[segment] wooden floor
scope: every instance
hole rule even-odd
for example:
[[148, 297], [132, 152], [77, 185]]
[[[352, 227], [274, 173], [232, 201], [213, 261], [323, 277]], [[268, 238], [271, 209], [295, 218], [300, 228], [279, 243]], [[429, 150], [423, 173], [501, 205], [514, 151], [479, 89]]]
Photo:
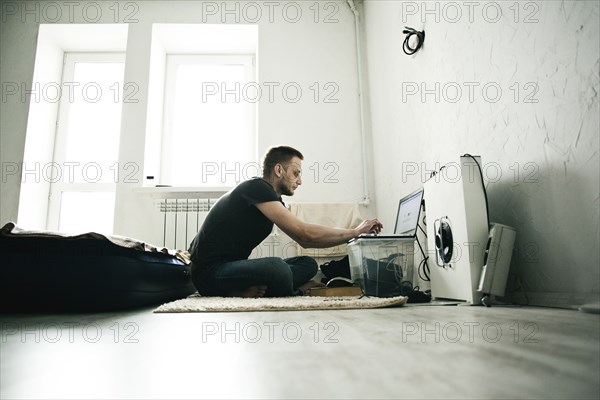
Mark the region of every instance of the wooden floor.
[[154, 399], [197, 398], [439, 398], [599, 399], [600, 395], [600, 316], [577, 311], [545, 308], [437, 306], [406, 306], [393, 309], [239, 313], [153, 314], [151, 308], [119, 313], [68, 315], [1, 315], [0, 321], [2, 328], [0, 360], [1, 399], [37, 398], [50, 399], [85, 398]]

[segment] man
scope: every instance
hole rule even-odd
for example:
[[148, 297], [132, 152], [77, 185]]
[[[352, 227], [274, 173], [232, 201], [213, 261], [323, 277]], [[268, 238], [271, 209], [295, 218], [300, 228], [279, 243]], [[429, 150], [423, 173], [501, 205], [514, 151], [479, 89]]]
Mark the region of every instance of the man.
[[292, 196], [301, 183], [301, 163], [304, 157], [298, 150], [285, 146], [269, 148], [263, 159], [263, 175], [241, 183], [218, 200], [209, 212], [200, 230], [189, 247], [192, 261], [192, 279], [200, 294], [205, 296], [274, 297], [304, 294], [305, 290], [320, 284], [311, 280], [319, 268], [315, 260], [306, 256], [283, 259], [276, 257], [248, 259], [253, 249], [261, 243], [271, 232], [274, 224], [304, 248], [325, 248], [341, 244], [363, 233], [379, 233], [383, 225], [376, 219], [365, 220], [354, 229], [341, 229], [306, 223], [290, 213], [282, 201], [281, 195]]

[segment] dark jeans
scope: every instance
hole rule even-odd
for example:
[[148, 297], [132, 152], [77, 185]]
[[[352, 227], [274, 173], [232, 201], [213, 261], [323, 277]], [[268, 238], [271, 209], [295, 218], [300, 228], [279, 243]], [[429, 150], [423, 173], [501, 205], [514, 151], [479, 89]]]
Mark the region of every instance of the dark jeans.
[[241, 260], [216, 264], [204, 269], [192, 267], [192, 280], [199, 293], [205, 296], [226, 296], [231, 292], [243, 290], [251, 286], [267, 285], [266, 297], [278, 297], [299, 295], [298, 287], [307, 282], [318, 272], [318, 264], [313, 258], [306, 256], [300, 256], [285, 259], [274, 257]]

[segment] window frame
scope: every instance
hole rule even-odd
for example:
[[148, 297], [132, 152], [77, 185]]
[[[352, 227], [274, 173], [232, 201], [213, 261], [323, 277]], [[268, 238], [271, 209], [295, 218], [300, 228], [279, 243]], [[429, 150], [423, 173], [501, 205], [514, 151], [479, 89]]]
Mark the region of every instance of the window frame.
[[[61, 79], [61, 87], [63, 91], [59, 101], [59, 106], [57, 114], [56, 127], [52, 160], [63, 172], [67, 169], [66, 156], [68, 137], [68, 123], [72, 104], [68, 92], [64, 90], [66, 82], [74, 82], [75, 63], [121, 63], [125, 65], [126, 57], [126, 52], [63, 52], [63, 69]], [[117, 183], [115, 179], [112, 183], [90, 182], [66, 182], [62, 179], [51, 179], [49, 187], [47, 217], [46, 226], [48, 230], [60, 231], [60, 218], [63, 193], [70, 192], [96, 192], [116, 194]], [[123, 104], [123, 98], [122, 93], [124, 78], [120, 83], [118, 98], [121, 108]], [[108, 168], [118, 167], [118, 155], [115, 164]], [[105, 232], [111, 234], [115, 223], [111, 220], [111, 232]], [[119, 124], [118, 136], [120, 141], [121, 128]], [[102, 95], [114, 95], [114, 93], [103, 93]], [[102, 170], [102, 174], [110, 172]], [[80, 85], [74, 90], [81, 89]], [[119, 150], [117, 147], [117, 155]]]
[[[240, 53], [208, 54], [204, 53], [184, 54], [166, 53], [165, 69], [162, 126], [160, 137], [160, 153], [159, 180], [161, 185], [171, 186], [173, 182], [172, 171], [173, 160], [176, 156], [174, 150], [172, 121], [175, 101], [176, 73], [178, 65], [243, 65], [245, 69], [244, 74], [245, 83], [241, 84], [240, 90], [243, 94], [242, 86], [249, 83], [256, 83], [256, 54]], [[257, 107], [258, 101], [246, 101], [242, 99], [244, 106], [245, 134], [249, 136], [251, 141], [251, 148], [247, 151], [251, 162], [257, 162], [258, 135], [257, 124]], [[191, 183], [177, 186], [210, 187], [233, 186], [224, 182], [218, 185], [201, 182], [189, 182]]]

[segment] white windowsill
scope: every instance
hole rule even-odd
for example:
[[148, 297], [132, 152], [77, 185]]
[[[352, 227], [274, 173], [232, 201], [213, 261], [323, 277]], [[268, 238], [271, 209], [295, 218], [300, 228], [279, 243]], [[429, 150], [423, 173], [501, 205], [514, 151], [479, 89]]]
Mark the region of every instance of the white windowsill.
[[141, 187], [133, 188], [132, 191], [140, 194], [149, 195], [154, 198], [208, 198], [212, 199], [219, 198], [233, 188], [231, 187], [183, 187], [162, 186], [158, 187]]

